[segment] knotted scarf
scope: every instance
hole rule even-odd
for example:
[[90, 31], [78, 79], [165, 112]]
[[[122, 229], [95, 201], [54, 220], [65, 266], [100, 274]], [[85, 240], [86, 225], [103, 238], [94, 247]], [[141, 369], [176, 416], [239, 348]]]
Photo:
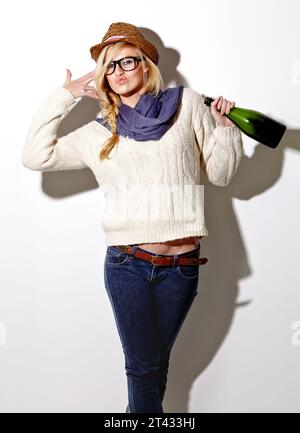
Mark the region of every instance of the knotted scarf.
[[[168, 88], [165, 90], [161, 90], [156, 96], [149, 93], [141, 94], [135, 107], [131, 107], [123, 102], [119, 108], [119, 112], [116, 118], [117, 134], [126, 137], [139, 141], [155, 140], [159, 140], [172, 124], [172, 120], [181, 101], [184, 85]], [[103, 117], [94, 119], [110, 130], [110, 126]]]

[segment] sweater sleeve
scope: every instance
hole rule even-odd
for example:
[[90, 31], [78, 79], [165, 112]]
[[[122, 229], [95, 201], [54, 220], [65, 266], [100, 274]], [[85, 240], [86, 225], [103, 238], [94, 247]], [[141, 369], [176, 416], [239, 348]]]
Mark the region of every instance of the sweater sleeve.
[[197, 142], [200, 148], [200, 163], [205, 170], [211, 183], [217, 186], [227, 186], [230, 182], [236, 172], [244, 152], [241, 130], [235, 125], [227, 127], [222, 127], [216, 124], [215, 120], [211, 113], [211, 108], [204, 104], [204, 95], [200, 95], [198, 92], [194, 91], [195, 96], [193, 110], [193, 124]]
[[87, 167], [86, 158], [84, 150], [85, 130], [85, 125], [66, 135], [58, 139], [56, 133], [62, 117], [67, 114], [76, 102], [76, 98], [65, 87], [60, 86], [49, 96], [41, 103], [33, 117], [27, 136], [23, 150], [22, 157], [22, 162], [25, 167], [32, 170], [43, 171], [71, 170], [80, 169]]

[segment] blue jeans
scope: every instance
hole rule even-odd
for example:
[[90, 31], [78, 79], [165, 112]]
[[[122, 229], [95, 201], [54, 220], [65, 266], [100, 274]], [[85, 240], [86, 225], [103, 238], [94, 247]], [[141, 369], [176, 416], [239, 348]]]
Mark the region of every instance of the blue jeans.
[[[108, 246], [105, 257], [104, 270], [105, 287], [109, 297], [122, 346], [125, 359], [125, 369], [127, 377], [128, 401], [126, 412], [137, 413], [152, 412], [163, 413], [162, 404], [166, 388], [170, 354], [173, 344], [197, 293], [199, 274], [199, 265], [186, 265], [158, 266], [146, 261], [136, 258], [131, 254], [121, 251], [115, 246]], [[179, 254], [175, 257], [185, 256], [200, 257], [200, 247], [186, 253]], [[145, 250], [135, 245], [134, 249]]]

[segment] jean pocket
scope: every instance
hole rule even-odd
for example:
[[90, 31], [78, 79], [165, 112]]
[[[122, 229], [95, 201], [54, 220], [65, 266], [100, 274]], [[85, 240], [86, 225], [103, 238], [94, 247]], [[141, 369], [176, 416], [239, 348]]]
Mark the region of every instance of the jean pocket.
[[121, 265], [125, 264], [128, 260], [129, 256], [126, 252], [120, 251], [117, 249], [112, 247], [107, 249], [106, 256], [105, 260], [107, 264], [112, 265]]
[[181, 277], [189, 279], [197, 278], [199, 275], [199, 265], [180, 265], [176, 267], [177, 271]]

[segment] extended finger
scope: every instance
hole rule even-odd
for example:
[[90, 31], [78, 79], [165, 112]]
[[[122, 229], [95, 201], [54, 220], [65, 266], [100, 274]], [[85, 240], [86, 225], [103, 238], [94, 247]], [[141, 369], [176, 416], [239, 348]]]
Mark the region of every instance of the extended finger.
[[87, 74], [86, 75], [79, 78], [78, 81], [85, 83], [88, 83], [94, 80], [95, 78], [95, 72], [93, 72], [95, 71], [91, 72]]
[[96, 71], [94, 70], [90, 72], [83, 76], [81, 77], [84, 79], [91, 78], [89, 77], [94, 76]]
[[87, 84], [91, 82], [95, 81], [95, 76], [90, 76], [92, 77], [86, 79], [86, 80], [83, 81]]

